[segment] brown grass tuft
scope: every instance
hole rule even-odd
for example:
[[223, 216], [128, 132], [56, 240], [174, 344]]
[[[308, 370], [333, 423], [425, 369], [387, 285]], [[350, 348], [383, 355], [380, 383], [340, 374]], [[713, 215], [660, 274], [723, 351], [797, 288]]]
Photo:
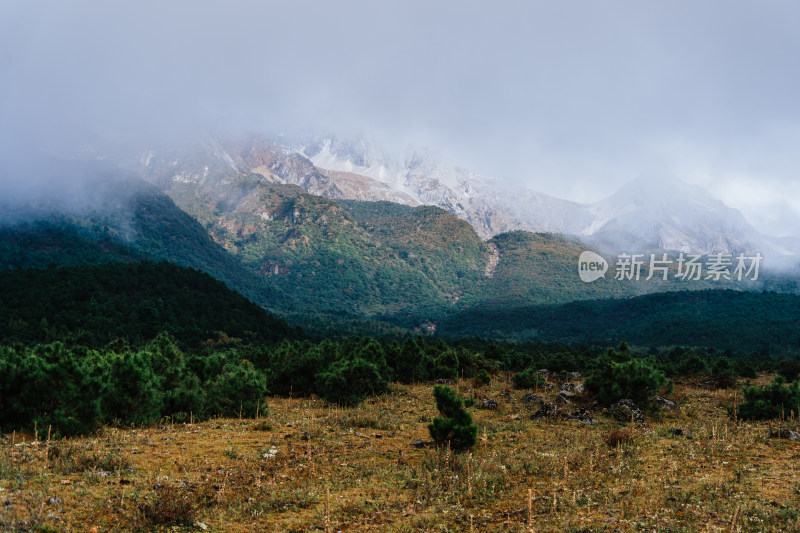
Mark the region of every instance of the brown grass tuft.
[[195, 524], [196, 504], [188, 491], [179, 489], [170, 485], [166, 485], [154, 489], [149, 500], [140, 505], [139, 511], [142, 528], [146, 529], [161, 526], [173, 525], [178, 526], [189, 526]]
[[603, 441], [611, 448], [615, 448], [618, 446], [632, 444], [635, 439], [635, 432], [629, 428], [615, 428], [610, 430], [602, 436]]

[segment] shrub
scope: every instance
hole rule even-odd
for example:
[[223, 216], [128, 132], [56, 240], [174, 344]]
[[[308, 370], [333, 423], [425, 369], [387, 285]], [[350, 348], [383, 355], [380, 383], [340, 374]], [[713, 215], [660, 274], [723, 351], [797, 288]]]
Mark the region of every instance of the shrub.
[[698, 354], [694, 352], [690, 352], [682, 357], [682, 358], [678, 364], [677, 370], [680, 376], [692, 376], [708, 374], [709, 372], [709, 368], [707, 362]]
[[408, 338], [392, 355], [391, 363], [395, 370], [398, 382], [409, 383], [424, 381], [428, 380], [434, 363], [433, 359], [424, 351], [416, 339]]
[[160, 417], [163, 397], [160, 389], [162, 380], [155, 373], [153, 369], [154, 354], [145, 349], [138, 351], [125, 351], [120, 354], [109, 353], [106, 363], [105, 388], [102, 400], [103, 412], [106, 419], [132, 425], [149, 425]]
[[453, 389], [445, 386], [436, 385], [433, 391], [437, 408], [442, 416], [434, 418], [433, 422], [428, 427], [431, 436], [438, 445], [448, 444], [454, 451], [463, 451], [473, 446], [476, 442], [478, 429], [469, 413], [465, 410], [463, 399], [459, 397]]
[[491, 376], [486, 369], [481, 369], [477, 374], [474, 380], [474, 386], [477, 387], [487, 386], [491, 381]]
[[359, 358], [348, 360], [342, 360], [331, 364], [326, 371], [319, 373], [317, 377], [317, 389], [322, 397], [332, 403], [347, 405], [355, 405], [361, 402], [369, 395], [375, 395], [386, 391], [388, 387], [387, 381], [379, 372], [375, 364]]
[[458, 378], [458, 374], [459, 362], [457, 354], [452, 348], [446, 348], [440, 355], [435, 358], [432, 374], [433, 379], [449, 379], [454, 380]]
[[735, 365], [737, 376], [744, 378], [753, 379], [757, 378], [757, 374], [756, 369], [751, 361], [742, 360], [738, 360]]
[[257, 412], [266, 413], [267, 380], [264, 373], [256, 369], [250, 361], [244, 359], [239, 361], [227, 363], [222, 370], [206, 387], [210, 413], [230, 417], [241, 415], [248, 417], [255, 417]]
[[786, 359], [779, 362], [776, 368], [776, 372], [788, 382], [796, 380], [800, 374], [800, 360], [794, 359]]
[[785, 386], [779, 377], [768, 386], [748, 386], [743, 389], [744, 397], [744, 402], [737, 407], [736, 414], [742, 419], [763, 420], [772, 419], [788, 415], [792, 410], [796, 413], [800, 412], [800, 382], [795, 381]]
[[83, 351], [70, 349], [60, 342], [25, 349], [6, 347], [0, 348], [0, 425], [7, 427], [32, 426], [35, 422], [42, 433], [36, 437], [46, 435], [48, 426], [52, 426], [53, 437], [91, 432], [96, 428], [100, 418], [100, 403], [98, 399], [102, 386], [91, 356]]
[[165, 390], [164, 395], [162, 411], [164, 415], [173, 415], [176, 421], [181, 422], [187, 421], [191, 417], [202, 419], [206, 414], [206, 396], [199, 379], [197, 375], [188, 373], [182, 376], [179, 381], [175, 382], [172, 388]]
[[733, 365], [729, 359], [725, 357], [719, 357], [714, 363], [712, 367], [712, 377], [717, 383], [717, 388], [729, 388], [736, 385], [736, 373]]
[[269, 386], [271, 393], [285, 396], [292, 395], [309, 395], [315, 392], [316, 376], [320, 369], [325, 368], [326, 364], [321, 349], [312, 349], [308, 344], [283, 341], [272, 353], [269, 359], [269, 365], [271, 372]]
[[512, 379], [515, 389], [536, 389], [545, 387], [546, 382], [545, 378], [539, 374], [533, 368], [529, 368], [520, 372], [515, 373]]
[[596, 361], [594, 371], [585, 381], [586, 390], [595, 396], [598, 402], [603, 405], [609, 405], [614, 402], [623, 399], [630, 399], [640, 405], [650, 401], [658, 392], [663, 385], [669, 387], [671, 382], [665, 376], [663, 372], [655, 368], [651, 361], [640, 359], [633, 359], [620, 363], [613, 360], [607, 353]]

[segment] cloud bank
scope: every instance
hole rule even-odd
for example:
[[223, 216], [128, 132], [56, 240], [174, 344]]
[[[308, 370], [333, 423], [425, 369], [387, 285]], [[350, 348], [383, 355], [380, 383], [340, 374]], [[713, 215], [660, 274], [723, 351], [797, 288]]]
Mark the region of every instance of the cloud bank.
[[410, 143], [439, 148], [450, 160], [479, 172], [577, 201], [595, 201], [634, 177], [669, 173], [706, 187], [770, 233], [799, 235], [800, 188], [795, 175], [800, 162], [800, 109], [795, 100], [800, 91], [800, 33], [796, 31], [800, 3], [786, 1], [620, 2], [420, 2], [240, 2], [4, 2], [0, 9], [0, 155], [6, 161], [45, 154], [75, 154], [103, 143], [122, 143], [142, 138], [171, 141], [205, 133], [333, 131], [347, 135], [367, 132], [400, 152]]

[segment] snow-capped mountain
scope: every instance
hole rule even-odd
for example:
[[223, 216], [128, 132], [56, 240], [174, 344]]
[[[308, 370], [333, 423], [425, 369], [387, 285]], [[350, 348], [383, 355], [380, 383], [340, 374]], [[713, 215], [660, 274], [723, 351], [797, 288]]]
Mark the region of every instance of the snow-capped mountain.
[[586, 220], [579, 204], [532, 191], [506, 189], [498, 179], [479, 175], [463, 168], [446, 164], [433, 151], [422, 149], [410, 150], [402, 161], [387, 155], [378, 148], [374, 142], [364, 138], [348, 141], [333, 137], [314, 140], [296, 149], [319, 168], [334, 171], [341, 171], [368, 177], [386, 184], [413, 199], [416, 203], [438, 206], [470, 222], [479, 234], [487, 239], [497, 234], [514, 230], [573, 232], [568, 230], [579, 229]]
[[646, 178], [640, 178], [628, 183], [610, 197], [585, 207], [590, 216], [592, 222], [578, 233], [583, 236], [595, 236], [607, 232], [627, 233], [642, 241], [663, 249], [693, 253], [718, 253], [733, 254], [752, 251], [766, 251], [764, 239], [745, 219], [741, 212], [727, 206], [701, 187], [687, 184], [668, 175]]
[[343, 171], [377, 180], [423, 204], [437, 205], [470, 222], [482, 237], [489, 238], [499, 233], [518, 229], [531, 231], [569, 234], [619, 247], [647, 245], [669, 250], [697, 253], [720, 253], [759, 252], [775, 255], [797, 255], [800, 249], [792, 239], [774, 239], [760, 234], [738, 210], [729, 207], [702, 188], [668, 176], [650, 176], [632, 181], [604, 200], [591, 204], [580, 204], [526, 189], [509, 189], [498, 179], [485, 177], [442, 161], [429, 151], [410, 151], [404, 160], [395, 159], [382, 152], [376, 144], [367, 139], [345, 140], [334, 137], [314, 140], [296, 149], [320, 169]]
[[207, 141], [189, 149], [158, 153], [147, 150], [141, 157], [139, 165], [151, 179], [186, 181], [226, 180], [245, 172], [268, 181], [298, 185], [310, 193], [331, 198], [394, 202], [409, 205], [436, 205], [469, 222], [483, 239], [512, 230], [558, 233], [577, 236], [610, 252], [635, 251], [647, 247], [701, 254], [753, 252], [776, 256], [800, 256], [800, 241], [786, 238], [777, 239], [761, 235], [738, 210], [729, 207], [699, 186], [687, 184], [673, 177], [651, 176], [632, 181], [604, 200], [591, 204], [580, 204], [526, 189], [509, 189], [499, 179], [482, 176], [445, 162], [430, 150], [409, 150], [404, 158], [390, 157], [373, 142], [364, 138], [352, 140], [330, 137], [292, 143], [255, 136], [235, 141]]

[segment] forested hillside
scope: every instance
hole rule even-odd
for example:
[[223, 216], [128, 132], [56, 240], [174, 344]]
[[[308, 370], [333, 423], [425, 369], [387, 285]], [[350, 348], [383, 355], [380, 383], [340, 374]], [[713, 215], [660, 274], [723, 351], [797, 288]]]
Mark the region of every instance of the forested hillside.
[[0, 325], [0, 343], [22, 342], [26, 344], [68, 339], [85, 345], [97, 347], [113, 341], [124, 340], [134, 345], [151, 339], [161, 332], [167, 332], [185, 346], [197, 346], [207, 340], [238, 338], [251, 342], [274, 343], [287, 338], [296, 338], [303, 335], [245, 298], [229, 289], [221, 282], [202, 272], [165, 263], [109, 263], [100, 265], [18, 270], [0, 272]]
[[455, 337], [470, 336], [577, 343], [598, 343], [613, 344], [622, 340], [642, 346], [699, 346], [750, 351], [768, 348], [779, 350], [797, 350], [800, 346], [800, 296], [791, 294], [765, 293], [725, 290], [702, 290], [659, 293], [626, 299], [585, 300], [558, 305], [523, 306], [503, 308], [473, 308], [445, 319], [438, 325], [442, 335]]

